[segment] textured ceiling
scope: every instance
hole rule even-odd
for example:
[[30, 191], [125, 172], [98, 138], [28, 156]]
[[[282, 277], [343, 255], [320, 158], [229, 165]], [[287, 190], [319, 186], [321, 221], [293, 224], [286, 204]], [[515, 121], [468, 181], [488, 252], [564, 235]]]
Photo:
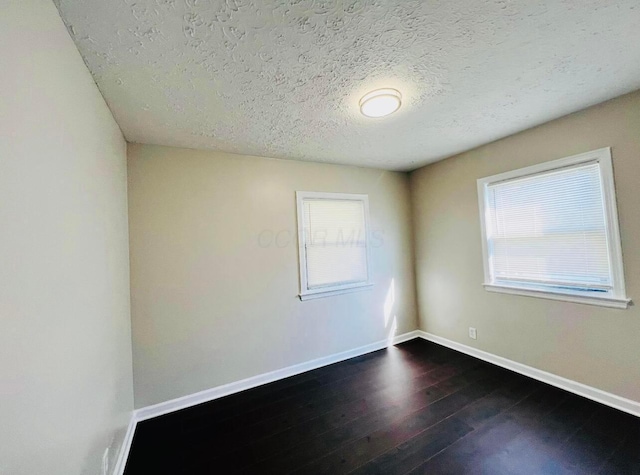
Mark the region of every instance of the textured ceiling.
[[[128, 141], [209, 149], [264, 156], [408, 170], [622, 94], [640, 88], [640, 3], [636, 0], [437, 0], [426, 1], [216, 0], [56, 0], [61, 15]], [[403, 92], [403, 108], [386, 119], [367, 119], [358, 112], [358, 100], [364, 93], [379, 87], [393, 87]]]

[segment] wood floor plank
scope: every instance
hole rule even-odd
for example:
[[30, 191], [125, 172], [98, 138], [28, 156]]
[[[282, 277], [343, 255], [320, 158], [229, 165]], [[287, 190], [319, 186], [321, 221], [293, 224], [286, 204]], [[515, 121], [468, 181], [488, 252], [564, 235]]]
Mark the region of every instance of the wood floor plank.
[[640, 439], [636, 436], [628, 436], [623, 442], [614, 452], [608, 460], [604, 464], [599, 473], [602, 475], [612, 475], [616, 474], [631, 475], [640, 475]]
[[640, 419], [424, 340], [414, 340], [389, 349], [371, 353], [140, 423], [136, 430], [125, 474], [286, 474], [431, 474], [563, 474], [640, 474]]
[[[226, 407], [222, 410], [213, 409], [204, 414], [202, 410], [194, 414], [188, 412], [184, 414], [185, 433], [197, 431], [200, 426], [208, 430], [213, 426], [227, 437], [237, 428], [258, 424], [282, 414], [290, 414], [292, 409], [308, 407], [320, 400], [336, 397], [347, 397], [351, 394], [369, 391], [394, 383], [401, 384], [411, 384], [410, 379], [435, 369], [455, 372], [457, 367], [450, 362], [452, 356], [440, 351], [427, 352], [423, 351], [416, 354], [401, 347], [393, 349], [395, 358], [362, 360], [361, 365], [348, 364], [351, 369], [356, 368], [357, 372], [335, 375], [341, 367], [336, 367], [333, 372], [334, 376], [320, 384], [316, 384], [301, 391], [278, 398], [271, 395], [262, 399], [259, 403], [243, 404], [240, 411], [237, 406]], [[461, 365], [474, 363], [472, 358], [458, 359]], [[216, 408], [219, 403], [215, 401], [210, 407]]]
[[[573, 436], [592, 414], [593, 407], [591, 402], [545, 385], [506, 412], [492, 418], [480, 427], [409, 473], [413, 474], [441, 473], [445, 474], [502, 473], [541, 474], [548, 473], [572, 473], [573, 468], [567, 463], [567, 459], [558, 456], [557, 447]], [[570, 456], [565, 451], [560, 454]]]
[[[405, 381], [394, 380], [380, 386], [356, 390], [347, 387], [343, 392], [318, 400], [309, 400], [306, 404], [293, 407], [286, 412], [258, 423], [239, 426], [233, 433], [227, 432], [224, 436], [225, 442], [219, 447], [234, 445], [250, 446], [260, 440], [278, 434], [278, 447], [288, 440], [300, 441], [302, 436], [320, 433], [348, 422], [380, 407], [393, 400], [407, 395], [407, 388], [413, 391], [425, 389], [461, 374], [478, 366], [474, 361], [460, 366], [454, 371], [450, 369], [438, 368]], [[462, 381], [470, 380], [472, 375], [460, 377]], [[213, 438], [217, 434], [209, 433], [206, 438]]]
[[[435, 426], [412, 438], [397, 447], [359, 468], [355, 473], [363, 475], [370, 473], [384, 473], [389, 474], [404, 473], [418, 466], [468, 433], [496, 415], [510, 408], [532, 392], [536, 388], [537, 384], [527, 378], [516, 376], [513, 379], [484, 397], [458, 411], [454, 416], [441, 422], [446, 429], [441, 429]], [[442, 433], [439, 440], [434, 440], [434, 432], [438, 434]], [[459, 433], [459, 437], [453, 438], [453, 433]], [[448, 425], [452, 423], [452, 430]]]
[[399, 419], [415, 410], [435, 402], [462, 389], [473, 387], [479, 379], [490, 377], [496, 370], [483, 366], [450, 378], [443, 383], [433, 385], [414, 392], [410, 386], [397, 386], [392, 393], [387, 395], [376, 402], [372, 402], [361, 416], [340, 424], [334, 429], [324, 432], [314, 430], [313, 424], [308, 424], [296, 431], [298, 438], [288, 440], [275, 436], [268, 441], [256, 444], [247, 451], [244, 447], [241, 451], [243, 458], [241, 465], [253, 462], [244, 472], [249, 473], [258, 466], [273, 473], [284, 473], [310, 462], [326, 453], [336, 449], [353, 439], [366, 434], [394, 420]]
[[452, 415], [451, 416], [415, 436], [365, 464], [352, 472], [355, 475], [383, 475], [404, 474], [440, 452], [474, 429]]
[[326, 473], [345, 474], [350, 472], [387, 451], [407, 441], [471, 403], [481, 398], [491, 391], [496, 380], [481, 381], [413, 412], [360, 438], [341, 447], [337, 450], [322, 457], [294, 472], [298, 475], [309, 473]]

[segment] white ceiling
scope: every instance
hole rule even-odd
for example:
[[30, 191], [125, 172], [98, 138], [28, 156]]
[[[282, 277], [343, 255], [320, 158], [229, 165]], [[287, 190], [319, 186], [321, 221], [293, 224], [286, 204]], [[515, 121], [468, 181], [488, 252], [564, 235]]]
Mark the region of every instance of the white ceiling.
[[[263, 156], [409, 170], [602, 101], [640, 88], [640, 3], [636, 0], [439, 0], [424, 1], [304, 0], [56, 0], [59, 10], [128, 141], [218, 150]], [[392, 87], [401, 91], [405, 100], [399, 112], [385, 119], [367, 119], [358, 112], [358, 100], [364, 93], [379, 87]]]

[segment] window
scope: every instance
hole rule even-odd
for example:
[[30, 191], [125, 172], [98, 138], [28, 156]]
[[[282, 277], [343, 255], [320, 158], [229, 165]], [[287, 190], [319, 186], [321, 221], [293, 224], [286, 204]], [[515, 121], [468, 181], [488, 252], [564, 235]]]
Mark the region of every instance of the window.
[[297, 192], [298, 225], [300, 264], [301, 300], [339, 294], [371, 287], [368, 259], [368, 196], [356, 194]]
[[607, 148], [477, 180], [482, 230], [485, 280], [484, 286], [488, 290], [621, 308], [627, 308], [629, 301], [626, 297], [610, 149]]

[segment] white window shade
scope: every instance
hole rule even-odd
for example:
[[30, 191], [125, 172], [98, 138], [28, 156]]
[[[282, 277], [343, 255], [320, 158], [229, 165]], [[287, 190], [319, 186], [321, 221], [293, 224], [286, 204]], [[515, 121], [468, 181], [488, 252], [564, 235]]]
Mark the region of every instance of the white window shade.
[[301, 271], [301, 297], [330, 295], [369, 285], [367, 234], [368, 201], [366, 195], [353, 195], [322, 193], [298, 192], [299, 236]]
[[494, 291], [506, 290], [510, 293], [558, 298], [569, 295], [574, 297], [561, 299], [625, 308], [628, 303], [624, 289], [624, 281], [610, 153], [608, 148], [478, 180], [478, 186], [484, 243], [485, 286]]

